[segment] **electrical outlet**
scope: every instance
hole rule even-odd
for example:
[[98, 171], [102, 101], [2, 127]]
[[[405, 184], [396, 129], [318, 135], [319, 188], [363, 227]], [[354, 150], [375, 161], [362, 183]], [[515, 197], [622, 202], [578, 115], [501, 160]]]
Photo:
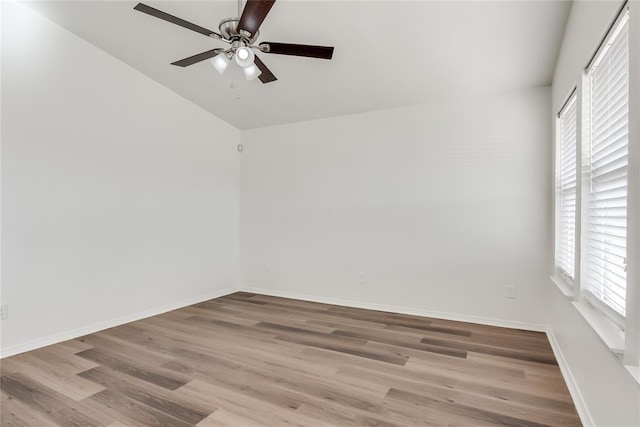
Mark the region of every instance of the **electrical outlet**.
[[263, 272], [265, 276], [270, 276], [271, 274], [271, 265], [267, 263], [266, 262], [263, 266]]
[[8, 318], [9, 312], [8, 308], [8, 304], [4, 304], [0, 305], [0, 320], [4, 320]]
[[506, 298], [513, 299], [517, 298], [516, 297], [516, 286], [507, 286], [506, 289]]
[[366, 282], [366, 274], [364, 272], [360, 272], [358, 275], [358, 283], [361, 284], [365, 284]]

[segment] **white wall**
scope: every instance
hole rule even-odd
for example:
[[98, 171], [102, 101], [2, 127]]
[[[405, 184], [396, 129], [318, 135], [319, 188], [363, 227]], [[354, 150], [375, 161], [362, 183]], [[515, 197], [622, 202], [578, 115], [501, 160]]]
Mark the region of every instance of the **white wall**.
[[[476, 99], [434, 100], [432, 104], [240, 132], [61, 28], [12, 2], [2, 2], [2, 302], [10, 305], [10, 317], [1, 324], [3, 355], [230, 291], [238, 285], [239, 245], [241, 250], [241, 283], [247, 288], [273, 293], [503, 324], [540, 327], [550, 321], [553, 334], [595, 425], [639, 425], [640, 390], [558, 289], [545, 287], [551, 258], [551, 159], [549, 103], [557, 111], [618, 7], [618, 2], [576, 1], [574, 5], [551, 91], [541, 88]], [[242, 139], [246, 147], [242, 157], [240, 209], [238, 180], [240, 158], [234, 147]], [[505, 299], [506, 286], [517, 286], [516, 299]]]
[[[368, 306], [394, 307], [406, 311], [538, 328], [546, 323], [547, 276], [550, 248], [550, 142], [549, 88], [540, 88], [476, 99], [436, 100], [432, 104], [245, 131], [241, 171], [241, 276], [244, 287], [265, 292]], [[506, 299], [506, 286], [517, 286], [516, 299]]]
[[228, 291], [238, 285], [238, 215], [239, 131], [63, 29], [15, 3], [3, 1], [2, 44], [2, 302], [10, 305], [10, 317], [2, 322], [2, 347], [4, 355], [100, 327]]
[[[589, 422], [599, 426], [640, 426], [640, 388], [626, 371], [618, 359], [607, 348], [589, 325], [562, 293], [554, 287], [550, 295], [550, 328], [557, 342], [558, 347], [570, 371], [570, 380], [574, 381], [582, 400], [579, 404], [584, 404], [588, 412]], [[574, 1], [565, 34], [555, 73], [552, 90], [552, 113], [556, 113], [573, 87], [577, 84], [580, 95], [582, 71], [591, 57], [623, 2], [617, 1], [592, 1], [580, 0]], [[634, 7], [640, 6], [640, 2], [634, 1]]]

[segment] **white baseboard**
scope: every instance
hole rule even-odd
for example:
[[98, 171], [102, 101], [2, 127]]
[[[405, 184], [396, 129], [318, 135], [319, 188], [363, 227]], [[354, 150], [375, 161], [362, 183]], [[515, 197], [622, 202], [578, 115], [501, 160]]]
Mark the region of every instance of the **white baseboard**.
[[569, 365], [566, 360], [557, 341], [552, 329], [549, 327], [546, 332], [555, 357], [568, 388], [581, 421], [584, 426], [595, 426], [595, 423], [586, 404], [574, 377]]
[[61, 333], [5, 348], [0, 350], [0, 358], [8, 357], [47, 346], [101, 331], [110, 328], [168, 312], [174, 310], [202, 302], [234, 293], [240, 290], [237, 286], [223, 289], [183, 300], [122, 317]]
[[465, 315], [398, 306], [386, 305], [356, 301], [302, 294], [292, 292], [250, 287], [246, 286], [241, 286], [241, 291], [272, 296], [336, 305], [389, 312], [428, 317], [486, 325], [542, 332], [547, 332], [547, 326], [542, 324], [538, 324], [475, 316]]

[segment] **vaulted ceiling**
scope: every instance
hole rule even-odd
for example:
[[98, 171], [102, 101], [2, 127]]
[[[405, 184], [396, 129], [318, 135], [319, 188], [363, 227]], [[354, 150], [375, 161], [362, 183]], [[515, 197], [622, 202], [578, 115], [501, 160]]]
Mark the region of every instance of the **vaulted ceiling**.
[[[136, 1], [56, 1], [28, 2], [30, 7], [84, 39], [236, 127], [244, 129], [423, 103], [454, 95], [498, 92], [550, 84], [570, 7], [567, 1], [301, 1], [278, 0], [261, 28], [260, 41], [287, 42], [336, 46], [332, 61], [267, 54], [258, 54], [279, 80], [268, 84], [245, 80], [240, 70], [232, 65], [221, 77], [208, 61], [184, 68], [169, 65], [174, 61], [216, 47], [224, 47], [224, 43], [135, 11]], [[146, 4], [216, 31], [220, 19], [237, 15], [237, 3], [226, 1], [150, 1]]]

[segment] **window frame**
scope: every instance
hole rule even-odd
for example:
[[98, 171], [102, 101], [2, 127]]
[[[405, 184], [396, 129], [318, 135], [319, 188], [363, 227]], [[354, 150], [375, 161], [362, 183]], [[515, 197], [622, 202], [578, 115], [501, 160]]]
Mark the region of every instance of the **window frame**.
[[[555, 192], [556, 207], [555, 238], [554, 274], [563, 284], [572, 288], [576, 285], [579, 274], [579, 238], [579, 217], [580, 185], [579, 160], [580, 148], [578, 143], [579, 139], [579, 101], [577, 86], [574, 86], [563, 103], [556, 117]], [[559, 253], [562, 247], [561, 241], [562, 237], [561, 235], [563, 227], [563, 212], [562, 205], [563, 194], [568, 189], [563, 189], [562, 178], [563, 156], [566, 141], [563, 138], [563, 120], [571, 108], [575, 108], [575, 139], [572, 141], [575, 154], [574, 165], [575, 170], [573, 187], [569, 187], [575, 192], [574, 208], [573, 249], [573, 276], [558, 264]], [[570, 252], [565, 256], [571, 256]]]
[[[572, 289], [557, 273], [555, 267], [555, 254], [550, 258], [553, 274], [550, 278], [557, 288], [571, 303], [574, 308], [599, 337], [603, 344], [640, 386], [640, 119], [640, 3], [626, 0], [621, 0], [620, 5], [602, 36], [585, 67], [578, 69], [580, 73], [574, 84], [578, 87], [577, 104], [578, 112], [577, 147], [579, 151], [577, 157], [579, 177], [577, 184], [578, 190], [576, 236], [577, 251], [575, 255], [576, 277]], [[583, 256], [585, 241], [582, 237], [583, 227], [581, 223], [584, 211], [582, 194], [588, 191], [589, 180], [585, 178], [584, 167], [584, 151], [583, 146], [588, 125], [586, 116], [589, 106], [585, 92], [588, 84], [586, 77], [589, 68], [604, 44], [608, 41], [610, 34], [622, 15], [628, 13], [628, 106], [629, 110], [627, 184], [627, 270], [626, 313], [623, 330], [602, 310], [596, 309], [583, 294], [581, 273], [586, 263]], [[558, 130], [556, 125], [554, 136], [555, 148], [553, 152], [557, 157]], [[556, 172], [554, 159], [553, 180], [554, 197], [556, 188], [555, 177]], [[562, 99], [560, 111], [569, 97]], [[556, 225], [552, 229], [554, 246]]]
[[[592, 193], [591, 188], [592, 184], [591, 169], [592, 158], [591, 154], [592, 138], [591, 131], [592, 95], [591, 90], [592, 86], [593, 72], [605, 56], [612, 43], [619, 34], [623, 25], [627, 25], [627, 66], [629, 66], [630, 52], [629, 39], [629, 20], [630, 16], [629, 3], [625, 1], [584, 70], [582, 81], [583, 95], [583, 101], [581, 105], [583, 122], [581, 148], [583, 193], [580, 214], [582, 221], [581, 233], [583, 243], [580, 250], [582, 261], [580, 268], [582, 277], [588, 281], [590, 264], [589, 249], [589, 242], [591, 230], [589, 218], [589, 212]], [[619, 312], [612, 307], [603, 299], [590, 290], [588, 285], [583, 282], [580, 287], [581, 297], [622, 330], [626, 330], [626, 315]], [[629, 112], [627, 112], [628, 121], [626, 133], [627, 143], [627, 171], [625, 177], [627, 181], [625, 199], [626, 208], [625, 229], [625, 264], [624, 268], [625, 272], [625, 313], [627, 308], [629, 281], [626, 272], [629, 256], [628, 249], [630, 240], [628, 223], [629, 213], [629, 152], [629, 135], [630, 119]], [[630, 99], [630, 72], [627, 68], [627, 110], [629, 107]]]

